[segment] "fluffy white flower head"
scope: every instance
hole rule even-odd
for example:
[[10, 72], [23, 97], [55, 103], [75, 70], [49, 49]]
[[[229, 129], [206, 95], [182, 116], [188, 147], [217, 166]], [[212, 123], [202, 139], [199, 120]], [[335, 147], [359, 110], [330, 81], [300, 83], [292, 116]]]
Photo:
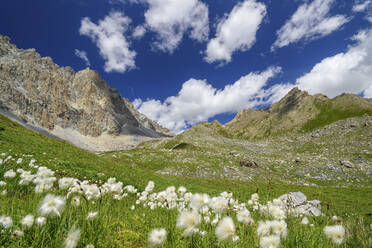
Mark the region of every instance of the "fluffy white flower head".
[[275, 235], [273, 235], [269, 236], [261, 237], [260, 242], [260, 247], [263, 248], [276, 248], [280, 246], [280, 237]]
[[89, 219], [93, 219], [98, 216], [98, 212], [89, 212], [86, 218], [88, 220]]
[[193, 232], [200, 223], [201, 221], [201, 216], [195, 211], [184, 211], [182, 212], [181, 212], [177, 220], [177, 227], [183, 229], [187, 230], [187, 232], [185, 233], [189, 234], [193, 233]]
[[42, 216], [48, 216], [46, 215], [53, 216], [60, 216], [65, 206], [65, 199], [62, 197], [57, 196], [50, 194], [49, 194], [45, 196], [39, 208], [39, 211]]
[[334, 226], [327, 226], [324, 228], [324, 232], [326, 236], [332, 240], [332, 242], [338, 245], [342, 244], [343, 241], [345, 236], [345, 228], [341, 225], [336, 225]]
[[158, 246], [164, 243], [164, 242], [166, 238], [167, 233], [165, 229], [155, 229], [151, 231], [149, 235], [148, 241], [151, 247], [152, 246]]
[[305, 225], [309, 224], [309, 221], [307, 217], [304, 217], [301, 222], [301, 224]]
[[42, 217], [38, 217], [36, 220], [36, 224], [39, 226], [42, 226], [46, 224], [47, 219], [46, 218], [41, 216]]
[[75, 228], [76, 227], [72, 227], [72, 228], [69, 232], [66, 238], [65, 243], [65, 247], [68, 248], [75, 248], [77, 245], [80, 238], [80, 230]]
[[11, 217], [7, 216], [0, 216], [0, 225], [5, 229], [7, 229], [13, 226], [13, 222]]
[[215, 233], [217, 237], [220, 241], [223, 240], [225, 240], [231, 237], [231, 238], [234, 236], [235, 232], [235, 226], [233, 221], [232, 218], [228, 217], [224, 217], [218, 224], [216, 228]]
[[26, 228], [30, 228], [33, 225], [34, 221], [34, 216], [30, 214], [26, 215], [21, 221], [21, 225]]

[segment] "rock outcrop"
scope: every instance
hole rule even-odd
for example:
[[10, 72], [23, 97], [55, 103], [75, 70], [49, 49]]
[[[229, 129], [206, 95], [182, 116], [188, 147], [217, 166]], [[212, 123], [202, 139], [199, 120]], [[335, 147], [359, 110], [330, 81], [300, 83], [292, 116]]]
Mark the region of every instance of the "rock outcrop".
[[[343, 94], [331, 99], [326, 96], [321, 94], [311, 95], [305, 91], [302, 91], [295, 87], [285, 96], [278, 102], [274, 103], [270, 108], [256, 110], [248, 109], [239, 111], [234, 119], [230, 122], [224, 125], [225, 132], [233, 135], [234, 137], [247, 139], [264, 138], [276, 136], [290, 132], [303, 131], [311, 131], [339, 120], [354, 117], [359, 117], [364, 115], [362, 114], [372, 115], [372, 99], [365, 98], [352, 94]], [[320, 134], [314, 133], [314, 139]]]
[[89, 69], [76, 72], [70, 67], [60, 67], [54, 63], [50, 57], [42, 57], [33, 49], [22, 50], [10, 43], [10, 38], [0, 35], [0, 112], [30, 127], [42, 130], [76, 145], [82, 148], [94, 151], [102, 151], [122, 149], [129, 147], [149, 138], [171, 136], [171, 132], [152, 121], [142, 114], [138, 112], [128, 100], [121, 97], [118, 91], [112, 88], [101, 78], [97, 72]]

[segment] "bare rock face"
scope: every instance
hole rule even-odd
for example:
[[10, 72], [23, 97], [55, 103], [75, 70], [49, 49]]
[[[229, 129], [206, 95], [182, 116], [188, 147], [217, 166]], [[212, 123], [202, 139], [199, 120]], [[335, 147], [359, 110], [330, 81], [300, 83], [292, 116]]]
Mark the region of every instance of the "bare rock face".
[[[100, 151], [122, 149], [132, 145], [148, 138], [157, 137], [172, 136], [171, 132], [157, 124], [138, 112], [127, 99], [121, 98], [119, 92], [109, 86], [105, 81], [101, 79], [98, 73], [88, 68], [75, 73], [71, 67], [60, 67], [54, 63], [50, 57], [41, 58], [39, 54], [33, 49], [22, 50], [10, 43], [9, 37], [0, 36], [0, 109], [1, 113], [14, 117], [19, 121], [31, 126], [39, 127], [51, 133], [76, 145], [89, 150]], [[100, 148], [100, 136], [106, 136], [105, 141]], [[73, 131], [77, 136], [69, 135]], [[111, 135], [115, 141], [109, 141]]]
[[241, 160], [240, 162], [240, 166], [243, 167], [257, 168], [259, 167], [257, 163], [254, 161], [250, 161], [252, 160], [244, 159], [246, 160]]
[[302, 214], [312, 216], [319, 216], [322, 214], [321, 209], [321, 202], [317, 200], [307, 201], [307, 197], [301, 192], [290, 192], [292, 193], [282, 195], [282, 196], [278, 198], [285, 204], [286, 209], [290, 211], [292, 214], [296, 215], [300, 215]]

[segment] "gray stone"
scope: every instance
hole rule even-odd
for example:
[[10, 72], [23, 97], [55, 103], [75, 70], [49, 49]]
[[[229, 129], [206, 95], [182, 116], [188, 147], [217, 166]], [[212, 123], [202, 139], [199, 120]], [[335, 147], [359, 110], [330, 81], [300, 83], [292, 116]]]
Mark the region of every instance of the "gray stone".
[[307, 201], [307, 199], [305, 195], [301, 192], [291, 192], [291, 193], [283, 195], [278, 199], [280, 199], [284, 202], [287, 203], [288, 206], [295, 207], [300, 205]]
[[243, 167], [257, 168], [259, 167], [257, 163], [255, 161], [251, 161], [247, 159], [240, 161], [240, 166]]
[[317, 200], [307, 201], [307, 199], [305, 195], [301, 192], [293, 192], [280, 196], [279, 198], [285, 205], [286, 209], [291, 213], [297, 215], [302, 214], [312, 216], [317, 216], [321, 215], [321, 202]]
[[347, 168], [353, 168], [354, 166], [354, 164], [349, 161], [345, 161], [347, 160], [343, 161], [339, 160], [339, 164], [345, 166]]

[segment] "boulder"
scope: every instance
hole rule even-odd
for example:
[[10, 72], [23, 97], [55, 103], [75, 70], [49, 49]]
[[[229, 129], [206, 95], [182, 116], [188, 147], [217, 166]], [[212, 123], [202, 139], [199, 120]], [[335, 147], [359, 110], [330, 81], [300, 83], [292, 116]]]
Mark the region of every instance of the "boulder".
[[307, 197], [301, 192], [290, 192], [292, 193], [285, 194], [279, 197], [279, 198], [283, 203], [288, 212], [294, 215], [300, 215], [319, 216], [322, 214], [321, 209], [321, 202], [317, 200], [307, 201]]
[[344, 166], [348, 168], [353, 168], [354, 166], [354, 164], [349, 161], [344, 160], [346, 161], [339, 160], [339, 164]]
[[240, 162], [240, 166], [243, 167], [257, 168], [259, 167], [257, 163], [254, 161], [250, 161], [252, 160], [244, 159], [246, 160], [241, 160]]

